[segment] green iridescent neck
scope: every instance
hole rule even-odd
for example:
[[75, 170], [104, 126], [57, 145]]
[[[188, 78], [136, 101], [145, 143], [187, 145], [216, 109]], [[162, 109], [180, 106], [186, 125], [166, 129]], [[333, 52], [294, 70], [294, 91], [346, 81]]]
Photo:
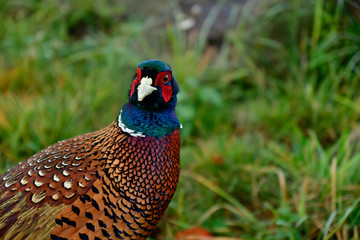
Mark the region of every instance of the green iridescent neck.
[[144, 137], [149, 136], [158, 137], [162, 137], [167, 135], [171, 135], [174, 130], [181, 128], [181, 125], [175, 113], [175, 107], [171, 108], [160, 111], [148, 111], [144, 109], [139, 108], [128, 102], [123, 108], [120, 113], [118, 119], [118, 126], [124, 131], [135, 137]]

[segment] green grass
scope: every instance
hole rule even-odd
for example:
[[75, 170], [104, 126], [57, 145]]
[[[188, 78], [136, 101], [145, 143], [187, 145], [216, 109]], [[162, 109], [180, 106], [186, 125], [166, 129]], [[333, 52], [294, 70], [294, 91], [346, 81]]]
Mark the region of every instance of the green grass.
[[154, 238], [173, 239], [177, 232], [195, 226], [204, 227], [216, 236], [233, 237], [244, 239], [359, 239], [360, 207], [360, 148], [358, 144], [360, 136], [360, 44], [360, 22], [350, 10], [358, 7], [353, 1], [295, 0], [272, 0], [257, 9], [257, 14], [251, 14], [252, 1], [236, 11], [242, 11], [242, 18], [237, 28], [226, 33], [223, 45], [218, 51], [208, 47], [205, 38], [222, 2], [214, 6], [195, 42], [188, 42], [185, 35], [174, 25], [169, 24], [161, 30], [161, 36], [148, 41], [145, 37], [141, 17], [135, 14], [125, 21], [118, 17], [126, 11], [124, 6], [107, 1], [75, 2], [54, 1], [4, 1], [0, 6], [0, 173], [56, 141], [101, 128], [113, 121], [126, 101], [130, 82], [135, 67], [142, 59], [157, 58], [170, 62], [181, 88], [177, 113], [183, 125], [181, 158], [182, 172], [177, 192]]

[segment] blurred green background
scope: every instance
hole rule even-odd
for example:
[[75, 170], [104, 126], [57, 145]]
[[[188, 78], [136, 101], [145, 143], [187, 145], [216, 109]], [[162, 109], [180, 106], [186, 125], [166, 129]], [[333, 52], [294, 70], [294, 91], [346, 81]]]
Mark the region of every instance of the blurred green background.
[[178, 117], [182, 123], [181, 178], [176, 194], [165, 216], [152, 236], [153, 239], [176, 239], [193, 239], [181, 231], [194, 227], [206, 229], [216, 239], [359, 239], [360, 207], [360, 151], [358, 143], [360, 138], [360, 2], [353, 0], [293, 0], [233, 1], [229, 0], [177, 1], [115, 1], [6, 0], [0, 2], [0, 173], [47, 146], [60, 140], [102, 128], [114, 121], [127, 99], [128, 90], [137, 64], [145, 59], [157, 58], [170, 63], [181, 88], [177, 110]]

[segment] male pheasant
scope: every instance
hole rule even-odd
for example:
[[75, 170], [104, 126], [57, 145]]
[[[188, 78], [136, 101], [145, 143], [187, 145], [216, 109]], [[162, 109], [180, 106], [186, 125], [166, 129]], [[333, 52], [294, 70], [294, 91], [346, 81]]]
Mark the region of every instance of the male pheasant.
[[115, 122], [100, 130], [59, 142], [44, 149], [0, 176], [0, 239], [80, 239], [84, 240], [115, 239], [145, 239], [151, 232], [164, 213], [176, 189], [180, 170], [179, 161], [180, 141], [179, 130], [181, 126], [175, 112], [179, 88], [169, 65], [159, 60], [148, 60], [139, 64], [130, 89], [129, 102], [125, 104]]

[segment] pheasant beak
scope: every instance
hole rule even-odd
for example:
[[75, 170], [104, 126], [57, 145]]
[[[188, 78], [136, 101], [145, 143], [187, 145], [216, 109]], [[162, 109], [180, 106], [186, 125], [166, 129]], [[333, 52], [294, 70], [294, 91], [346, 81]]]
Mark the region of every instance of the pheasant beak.
[[138, 91], [137, 93], [138, 97], [138, 101], [142, 101], [143, 99], [154, 91], [158, 89], [156, 88], [151, 86], [152, 82], [152, 79], [148, 77], [143, 77], [141, 80], [141, 82], [137, 89]]

